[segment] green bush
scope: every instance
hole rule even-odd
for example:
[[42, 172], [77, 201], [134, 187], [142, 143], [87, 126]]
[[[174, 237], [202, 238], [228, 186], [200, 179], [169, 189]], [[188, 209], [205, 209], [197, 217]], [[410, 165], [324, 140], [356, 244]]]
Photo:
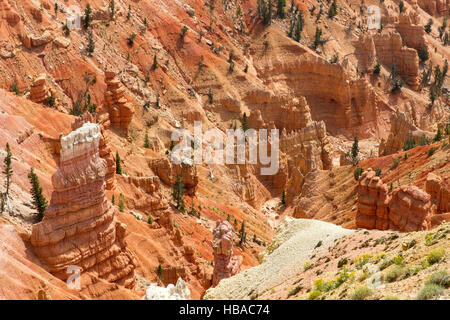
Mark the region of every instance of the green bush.
[[358, 166], [355, 170], [354, 168], [354, 177], [357, 182], [359, 179], [359, 178], [363, 172], [363, 169], [359, 167]]
[[446, 273], [448, 272], [444, 270], [433, 273], [431, 276], [430, 275], [427, 279], [425, 283], [426, 285], [431, 284], [435, 284], [446, 288], [450, 287], [450, 274]]
[[361, 286], [357, 288], [356, 288], [354, 292], [351, 294], [350, 299], [353, 300], [363, 300], [368, 297], [372, 295], [372, 290], [370, 289], [366, 286]]
[[434, 284], [427, 284], [419, 293], [417, 297], [417, 299], [422, 300], [428, 300], [437, 296], [443, 292], [444, 290], [441, 286]]
[[319, 298], [322, 293], [318, 290], [315, 290], [311, 292], [308, 296], [308, 300], [315, 300]]
[[445, 249], [443, 248], [438, 248], [431, 250], [427, 256], [427, 262], [431, 265], [440, 262], [441, 260], [445, 255]]
[[397, 280], [403, 273], [404, 271], [402, 267], [397, 265], [396, 265], [384, 274], [384, 280], [388, 282], [393, 282]]
[[289, 291], [288, 296], [287, 294], [287, 298], [288, 298], [293, 295], [297, 294], [302, 288], [302, 287], [303, 286], [299, 285]]
[[435, 152], [437, 149], [438, 148], [433, 147], [429, 149], [428, 152], [428, 156], [432, 156]]

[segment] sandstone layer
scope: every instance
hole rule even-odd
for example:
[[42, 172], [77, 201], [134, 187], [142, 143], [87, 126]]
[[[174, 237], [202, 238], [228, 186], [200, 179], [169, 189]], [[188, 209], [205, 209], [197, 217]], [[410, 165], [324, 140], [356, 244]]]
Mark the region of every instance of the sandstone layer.
[[134, 113], [133, 108], [131, 104], [127, 99], [125, 95], [125, 89], [124, 87], [114, 72], [108, 70], [105, 74], [105, 79], [107, 86], [107, 90], [105, 94], [105, 106], [108, 110], [111, 126], [114, 128], [120, 129], [127, 132]]
[[105, 196], [105, 177], [107, 169], [106, 161], [99, 156], [99, 143], [101, 136], [100, 129], [97, 124], [87, 123], [80, 128], [61, 138], [61, 156], [59, 170], [51, 177], [54, 189], [49, 207], [46, 211], [44, 219], [40, 223], [33, 225], [31, 240], [34, 250], [49, 271], [60, 279], [65, 280], [69, 278], [68, 267], [75, 266], [81, 269], [81, 274], [92, 280], [88, 283], [81, 283], [82, 290], [89, 289], [85, 287], [96, 283], [95, 278], [124, 286], [128, 288], [133, 288], [135, 284], [134, 270], [136, 262], [132, 253], [127, 249], [125, 240], [126, 226], [115, 219], [115, 210]]

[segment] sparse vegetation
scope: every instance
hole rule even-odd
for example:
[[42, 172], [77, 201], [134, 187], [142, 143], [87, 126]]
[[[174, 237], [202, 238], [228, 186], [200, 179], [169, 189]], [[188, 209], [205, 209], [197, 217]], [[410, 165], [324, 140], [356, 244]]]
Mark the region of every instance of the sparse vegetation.
[[441, 261], [445, 256], [445, 249], [443, 248], [437, 248], [430, 251], [426, 258], [427, 262], [431, 265], [435, 264]]
[[42, 188], [41, 188], [39, 180], [37, 176], [34, 172], [34, 168], [31, 168], [28, 177], [30, 181], [31, 187], [30, 193], [31, 193], [33, 201], [32, 203], [34, 208], [37, 210], [37, 219], [40, 223], [44, 217], [46, 208], [47, 208], [48, 204], [47, 200], [45, 198], [42, 193]]
[[361, 286], [357, 288], [356, 288], [349, 298], [352, 300], [363, 300], [367, 298], [372, 295], [373, 291], [366, 286]]

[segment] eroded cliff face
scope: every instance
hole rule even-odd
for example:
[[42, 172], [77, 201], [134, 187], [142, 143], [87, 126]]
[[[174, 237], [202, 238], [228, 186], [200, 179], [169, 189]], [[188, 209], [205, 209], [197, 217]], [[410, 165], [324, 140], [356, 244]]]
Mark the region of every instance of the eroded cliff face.
[[[45, 265], [48, 271], [63, 280], [67, 280], [71, 274], [66, 271], [71, 266], [79, 267], [83, 276], [81, 281], [82, 291], [89, 293], [89, 286], [99, 282], [96, 278], [121, 285], [128, 288], [133, 288], [135, 284], [134, 270], [136, 263], [134, 256], [127, 248], [125, 238], [126, 226], [116, 220], [114, 208], [105, 196], [107, 164], [99, 155], [99, 143], [101, 136], [100, 128], [97, 124], [87, 123], [80, 128], [61, 138], [61, 156], [59, 170], [51, 177], [54, 189], [49, 207], [42, 222], [34, 225], [31, 237], [31, 242], [37, 255]], [[82, 281], [88, 277], [91, 281]]]
[[392, 194], [390, 194], [388, 186], [384, 184], [381, 178], [376, 175], [375, 171], [370, 168], [363, 173], [359, 179], [358, 192], [358, 211], [356, 217], [356, 226], [367, 229], [376, 229], [385, 230], [389, 229], [409, 232], [409, 231], [429, 230], [431, 227], [432, 205], [430, 200], [431, 196], [424, 191], [415, 186], [402, 186], [393, 190]]
[[436, 207], [436, 212], [439, 214], [450, 212], [450, 191], [449, 178], [445, 179], [432, 173], [428, 173], [426, 180], [426, 191], [431, 197], [432, 202]]
[[379, 34], [374, 34], [373, 39], [377, 53], [377, 57], [381, 63], [385, 65], [388, 70], [390, 70], [395, 62], [398, 73], [402, 78], [413, 90], [417, 90], [419, 87], [419, 58], [416, 50], [411, 48], [405, 47], [402, 44], [402, 37], [398, 32], [389, 31]]
[[431, 15], [443, 16], [447, 14], [450, 10], [450, 2], [447, 0], [417, 0], [417, 2], [420, 7]]

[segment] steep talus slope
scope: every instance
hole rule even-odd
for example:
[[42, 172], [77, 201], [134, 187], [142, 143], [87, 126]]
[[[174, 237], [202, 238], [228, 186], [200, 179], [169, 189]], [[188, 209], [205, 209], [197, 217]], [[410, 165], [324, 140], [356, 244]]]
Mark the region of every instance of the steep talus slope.
[[288, 217], [280, 224], [277, 234], [272, 243], [263, 254], [261, 264], [257, 266], [242, 272], [232, 278], [224, 279], [214, 288], [207, 290], [205, 295], [205, 299], [249, 299], [263, 295], [274, 287], [284, 282], [292, 276], [303, 270], [303, 264], [309, 259], [309, 255], [313, 252], [320, 252], [322, 246], [326, 246], [332, 244], [334, 240], [353, 232], [334, 225], [329, 223], [314, 220], [300, 219], [295, 219]]

